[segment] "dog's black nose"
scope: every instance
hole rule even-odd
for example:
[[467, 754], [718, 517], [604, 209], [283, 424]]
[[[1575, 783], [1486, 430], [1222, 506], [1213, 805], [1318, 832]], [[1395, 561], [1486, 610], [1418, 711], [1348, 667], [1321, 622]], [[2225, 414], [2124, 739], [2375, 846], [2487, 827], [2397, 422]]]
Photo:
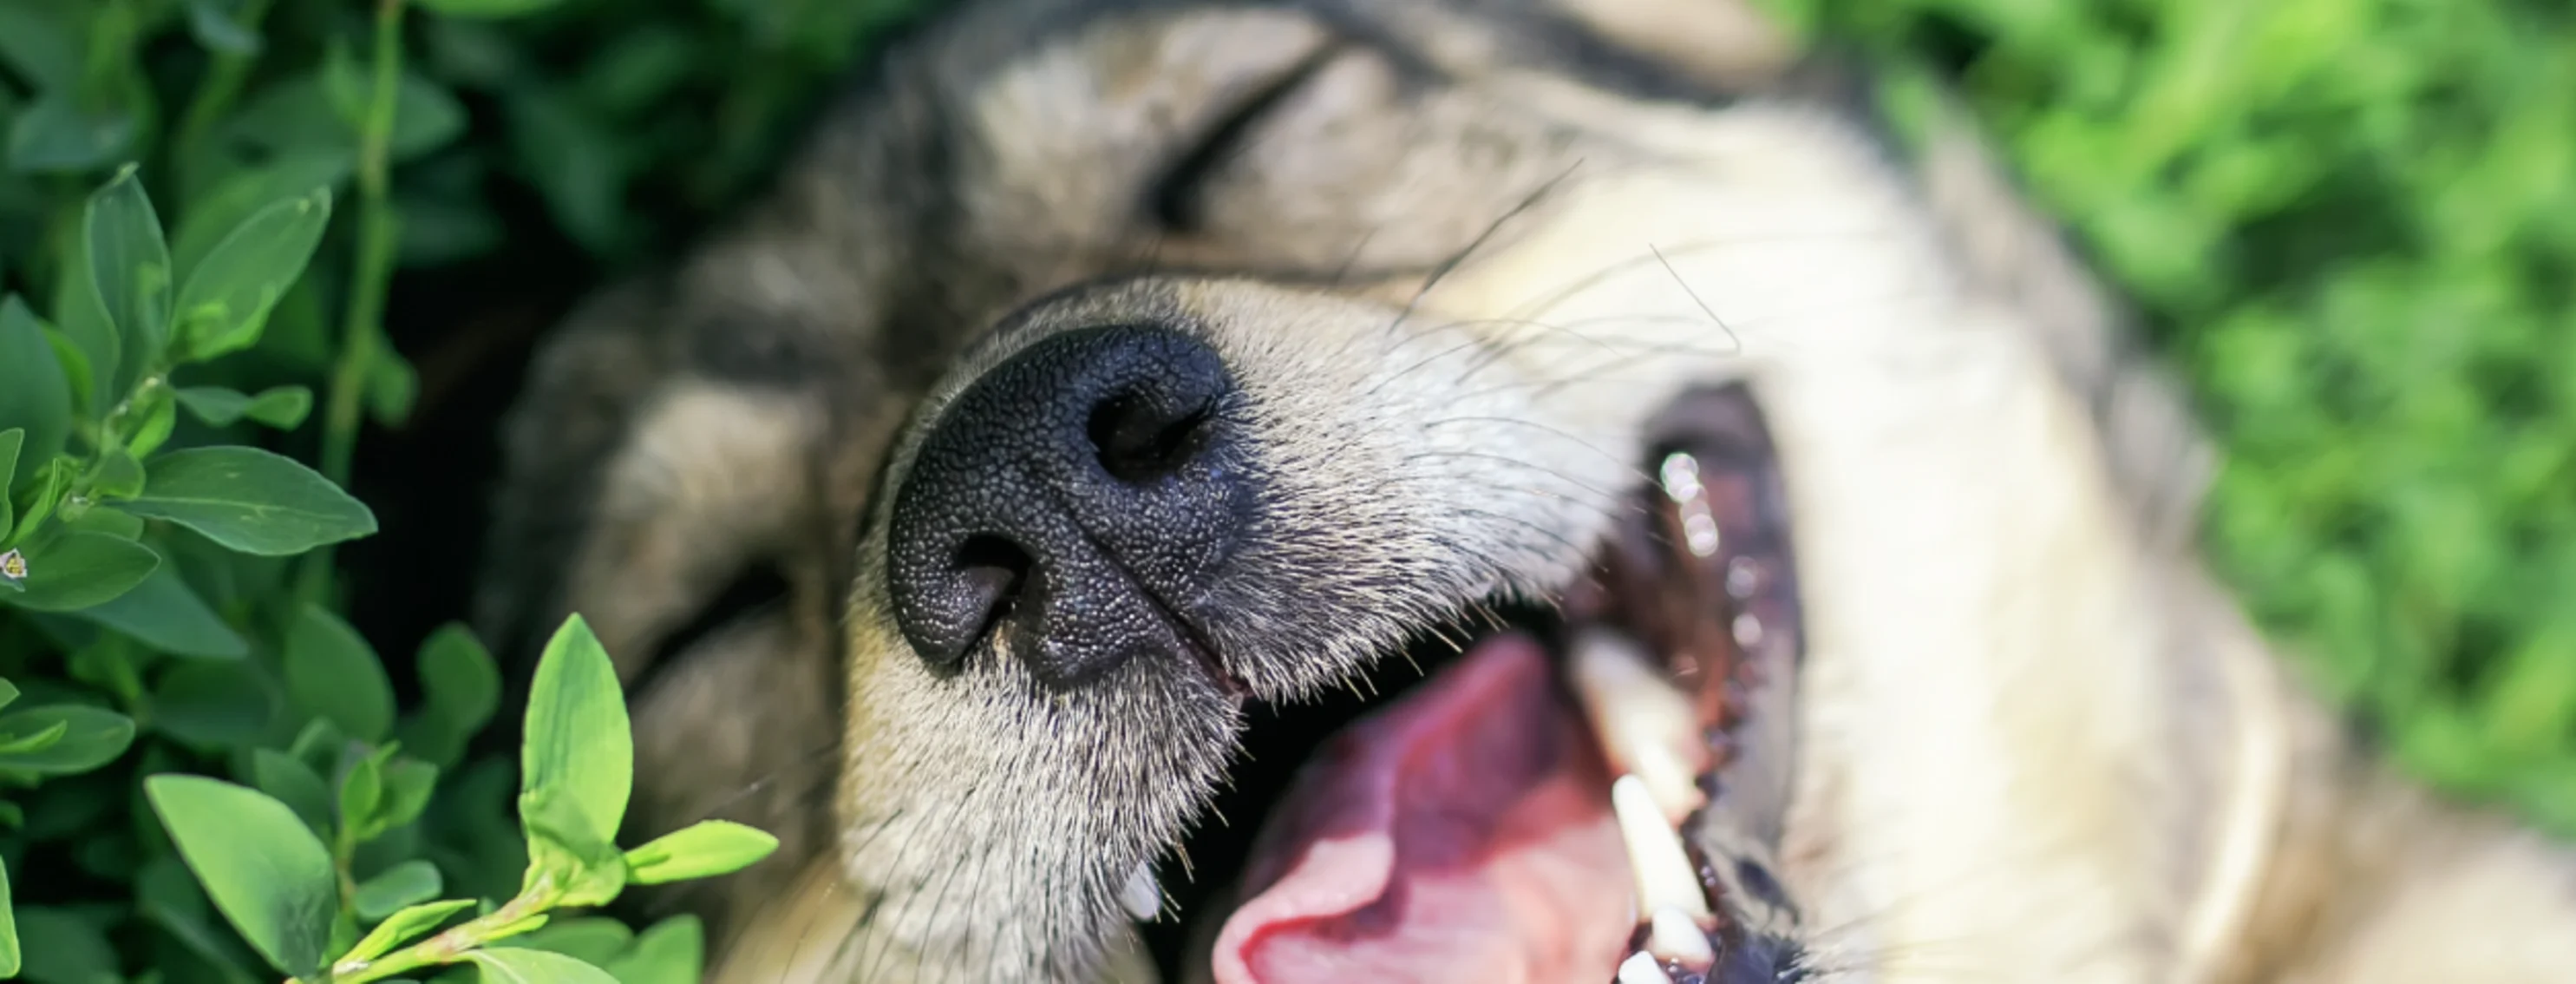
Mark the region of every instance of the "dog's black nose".
[[1041, 683], [1056, 687], [1078, 686], [1134, 658], [1188, 658], [1199, 644], [1187, 620], [1246, 527], [1254, 499], [1236, 419], [1237, 393], [1222, 358], [1206, 344], [1168, 327], [1120, 326], [1074, 331], [1034, 344], [986, 373], [938, 413], [895, 497], [889, 543], [889, 585], [898, 626], [919, 655], [941, 670], [955, 670], [988, 635], [997, 651], [1024, 662]]

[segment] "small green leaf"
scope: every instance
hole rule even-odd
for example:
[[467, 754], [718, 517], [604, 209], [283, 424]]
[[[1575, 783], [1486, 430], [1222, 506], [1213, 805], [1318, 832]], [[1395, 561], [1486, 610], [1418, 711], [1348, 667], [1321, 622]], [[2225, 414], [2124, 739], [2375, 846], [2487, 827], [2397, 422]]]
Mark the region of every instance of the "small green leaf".
[[257, 789], [285, 804], [318, 836], [327, 836], [332, 829], [333, 799], [327, 784], [314, 770], [295, 757], [269, 749], [254, 749], [252, 764], [253, 782]]
[[33, 984], [99, 984], [119, 980], [117, 952], [107, 939], [103, 921], [91, 913], [67, 907], [23, 906], [15, 911], [18, 934], [22, 939], [40, 941], [40, 945], [26, 950], [20, 976]]
[[65, 90], [45, 94], [19, 114], [9, 129], [6, 151], [7, 168], [22, 173], [67, 173], [88, 171], [110, 164], [124, 154], [137, 135], [136, 118], [128, 112], [85, 112]]
[[635, 934], [615, 918], [593, 916], [589, 917], [555, 919], [543, 928], [498, 945], [504, 947], [544, 950], [598, 965], [631, 947]]
[[58, 743], [69, 731], [69, 721], [55, 721], [49, 726], [29, 732], [11, 733], [4, 728], [0, 728], [0, 761], [11, 755], [41, 751]]
[[0, 678], [0, 708], [4, 708], [18, 697], [20, 693], [19, 689], [4, 678]]
[[472, 632], [460, 623], [447, 623], [432, 633], [423, 643], [418, 655], [418, 673], [429, 713], [439, 716], [458, 736], [469, 736], [487, 724], [499, 707], [501, 681], [498, 669], [486, 648]]
[[212, 426], [229, 426], [245, 417], [276, 428], [290, 430], [299, 425], [309, 412], [312, 398], [310, 390], [304, 387], [291, 385], [269, 388], [255, 397], [221, 387], [191, 387], [178, 390], [176, 395], [178, 402], [201, 420]]
[[[0, 298], [0, 427], [25, 429], [27, 438], [20, 454], [28, 474], [62, 450], [70, 428], [71, 396], [69, 382], [41, 323], [16, 294]], [[10, 483], [0, 479], [0, 492]]]
[[357, 943], [342, 959], [371, 961], [418, 935], [430, 931], [455, 914], [476, 905], [473, 900], [450, 900], [409, 906], [388, 917]]
[[189, 208], [183, 213], [173, 235], [173, 257], [184, 284], [220, 240], [231, 235], [257, 212], [312, 194], [315, 189], [336, 190], [351, 175], [354, 159], [346, 149], [336, 147], [320, 151], [289, 151], [266, 164], [230, 174], [193, 199]]
[[397, 828], [418, 819], [427, 807], [439, 773], [437, 766], [417, 759], [397, 758], [386, 764], [383, 770], [383, 795], [374, 820], [385, 829]]
[[663, 836], [625, 853], [630, 883], [649, 885], [732, 873], [756, 863], [776, 850], [779, 841], [769, 834], [741, 824], [720, 820], [707, 820]]
[[67, 704], [28, 709], [0, 715], [0, 738], [32, 736], [59, 728], [62, 734], [42, 747], [0, 755], [0, 767], [43, 775], [68, 775], [90, 771], [113, 761], [131, 745], [135, 728], [132, 720], [109, 710], [82, 705]]
[[398, 911], [434, 898], [442, 889], [442, 880], [436, 867], [427, 861], [414, 859], [395, 865], [361, 883], [354, 900], [354, 906], [360, 919], [370, 921], [383, 919]]
[[523, 16], [548, 10], [558, 5], [562, 0], [420, 0], [423, 6], [438, 14], [450, 17], [477, 19], [493, 19]]
[[78, 612], [78, 616], [122, 633], [160, 651], [178, 655], [220, 659], [239, 659], [248, 654], [248, 643], [199, 598], [172, 564], [157, 566], [139, 585], [118, 597]]
[[116, 500], [130, 499], [143, 492], [146, 476], [144, 468], [127, 448], [113, 445], [102, 452], [96, 469], [91, 476], [92, 487], [100, 498]]
[[255, 344], [271, 310], [304, 270], [329, 222], [332, 198], [327, 188], [316, 188], [301, 197], [277, 202], [253, 214], [219, 240], [188, 274], [178, 294], [177, 309], [187, 359], [199, 362]]
[[119, 374], [127, 362], [141, 358], [124, 352], [117, 328], [93, 287], [90, 258], [84, 237], [72, 236], [58, 257], [60, 267], [55, 278], [50, 310], [58, 329], [54, 336], [59, 359], [72, 379], [78, 405], [94, 416], [103, 415], [114, 400], [122, 397], [129, 388], [119, 383]]
[[0, 431], [0, 542], [4, 542], [14, 527], [14, 506], [8, 491], [14, 477], [19, 456], [26, 433], [23, 428], [12, 427]]
[[705, 942], [702, 922], [694, 915], [682, 914], [664, 919], [637, 935], [632, 946], [619, 955], [604, 962], [600, 965], [622, 984], [699, 984], [703, 973]]
[[284, 556], [374, 533], [378, 526], [370, 510], [314, 471], [289, 458], [251, 447], [221, 446], [174, 451], [151, 461], [144, 493], [123, 506], [138, 515], [169, 520], [239, 552], [269, 556]]
[[0, 862], [0, 978], [9, 978], [17, 976], [21, 969], [22, 958], [5, 862]]
[[173, 272], [159, 219], [132, 165], [127, 165], [89, 199], [83, 225], [92, 285], [102, 309], [117, 332], [125, 358], [134, 373], [155, 362], [168, 346]]
[[529, 862], [521, 887], [521, 895], [535, 895], [559, 906], [598, 906], [613, 900], [625, 887], [627, 871], [624, 860], [613, 844], [582, 829], [589, 822], [561, 788], [524, 792], [519, 799], [522, 825], [526, 834]]
[[141, 415], [144, 421], [125, 444], [124, 452], [138, 459], [159, 449], [174, 432], [177, 414], [176, 404], [168, 388], [156, 386], [138, 400], [131, 412]]
[[216, 0], [187, 0], [189, 28], [196, 40], [211, 52], [236, 55], [256, 55], [262, 50], [262, 40], [256, 30], [243, 24], [236, 18], [238, 5]]
[[111, 601], [139, 584], [161, 563], [158, 555], [139, 543], [102, 533], [73, 530], [29, 546], [24, 550], [27, 569], [23, 594], [0, 594], [0, 598], [20, 607], [43, 611], [72, 611]]
[[632, 735], [619, 681], [609, 657], [585, 622], [578, 614], [567, 619], [542, 652], [532, 683], [526, 718], [522, 789], [525, 794], [560, 793], [570, 814], [563, 821], [577, 828], [566, 832], [602, 843], [612, 843], [627, 807], [632, 781]]
[[380, 749], [376, 754], [360, 756], [346, 769], [340, 778], [337, 800], [340, 826], [354, 842], [364, 842], [380, 831], [374, 820], [382, 801], [385, 750]]
[[396, 354], [379, 347], [379, 356], [370, 370], [366, 390], [366, 398], [371, 418], [383, 425], [390, 426], [401, 423], [408, 415], [417, 397], [418, 383], [416, 371]]
[[571, 957], [540, 950], [512, 948], [470, 950], [465, 956], [483, 971], [484, 984], [617, 984], [616, 979], [603, 970]]
[[381, 741], [391, 728], [394, 711], [394, 693], [377, 654], [355, 630], [337, 616], [320, 607], [308, 604], [288, 633], [285, 645], [284, 668], [288, 692], [295, 705], [309, 714], [332, 722], [348, 735], [369, 742]]
[[202, 747], [228, 750], [254, 744], [269, 732], [275, 710], [273, 698], [262, 682], [261, 670], [245, 661], [190, 661], [176, 664], [161, 674], [151, 692], [151, 726], [175, 740]]
[[77, 518], [64, 520], [69, 529], [103, 534], [129, 541], [139, 540], [146, 528], [143, 520], [116, 508], [101, 506], [92, 506]]
[[166, 774], [145, 779], [146, 794], [186, 861], [217, 906], [251, 946], [280, 971], [296, 977], [312, 977], [321, 968], [332, 919], [338, 904], [336, 878], [328, 851], [287, 806], [254, 790], [204, 777]]

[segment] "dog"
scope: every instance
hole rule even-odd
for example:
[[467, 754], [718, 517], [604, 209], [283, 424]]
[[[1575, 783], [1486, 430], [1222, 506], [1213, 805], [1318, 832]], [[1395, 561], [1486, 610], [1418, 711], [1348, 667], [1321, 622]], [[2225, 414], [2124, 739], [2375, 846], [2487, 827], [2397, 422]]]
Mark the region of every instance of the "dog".
[[2440, 799], [2380, 762], [2246, 619], [2195, 553], [2193, 519], [2211, 459], [2178, 391], [2131, 340], [2120, 308], [1963, 126], [1897, 142], [1846, 75], [1820, 70], [1749, 8], [1717, 0], [968, 0], [876, 58], [767, 197], [683, 259], [594, 296], [548, 338], [510, 420], [478, 622], [488, 639], [526, 653], [568, 612], [588, 618], [630, 689], [639, 769], [630, 835], [726, 816], [778, 834], [781, 851], [745, 873], [653, 899], [708, 920], [715, 982], [1438, 981], [2518, 982], [2576, 980], [2576, 859], [2508, 818]]

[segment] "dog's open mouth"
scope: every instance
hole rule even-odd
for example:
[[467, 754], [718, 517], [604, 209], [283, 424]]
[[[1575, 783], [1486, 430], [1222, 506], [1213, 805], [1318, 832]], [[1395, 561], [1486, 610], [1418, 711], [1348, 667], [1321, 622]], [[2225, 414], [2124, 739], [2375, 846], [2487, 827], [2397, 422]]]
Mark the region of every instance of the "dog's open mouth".
[[[1200, 925], [1181, 976], [1227, 984], [1482, 980], [1643, 984], [1793, 980], [1800, 973], [1784, 932], [1795, 917], [1777, 885], [1773, 855], [1789, 791], [1790, 698], [1799, 646], [1797, 597], [1777, 462], [1750, 393], [1733, 387], [1688, 394], [1656, 420], [1646, 481], [1587, 576], [1529, 615], [1474, 622], [1476, 639], [1402, 694], [1361, 709], [1357, 720], [1303, 721], [1306, 734], [1331, 731], [1292, 777], [1278, 771], [1278, 759], [1306, 751], [1255, 728], [1250, 770], [1238, 770], [1232, 809], [1268, 809], [1257, 839], [1202, 834], [1184, 848], [1197, 863], [1243, 861], [1233, 894], [1175, 921]], [[1455, 640], [1470, 622], [1434, 634]]]

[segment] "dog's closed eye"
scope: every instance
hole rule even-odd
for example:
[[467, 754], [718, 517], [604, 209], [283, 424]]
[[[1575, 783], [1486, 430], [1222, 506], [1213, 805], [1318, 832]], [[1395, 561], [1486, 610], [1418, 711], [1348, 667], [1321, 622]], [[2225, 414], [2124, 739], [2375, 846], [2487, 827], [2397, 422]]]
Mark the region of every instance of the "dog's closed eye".
[[1170, 232], [1195, 232], [1203, 228], [1206, 187], [1256, 143], [1261, 126], [1310, 83], [1345, 50], [1342, 45], [1325, 44], [1306, 57], [1287, 66], [1276, 78], [1246, 91], [1235, 104], [1211, 116], [1211, 121], [1177, 144], [1172, 157], [1146, 186], [1145, 202], [1155, 226]]

